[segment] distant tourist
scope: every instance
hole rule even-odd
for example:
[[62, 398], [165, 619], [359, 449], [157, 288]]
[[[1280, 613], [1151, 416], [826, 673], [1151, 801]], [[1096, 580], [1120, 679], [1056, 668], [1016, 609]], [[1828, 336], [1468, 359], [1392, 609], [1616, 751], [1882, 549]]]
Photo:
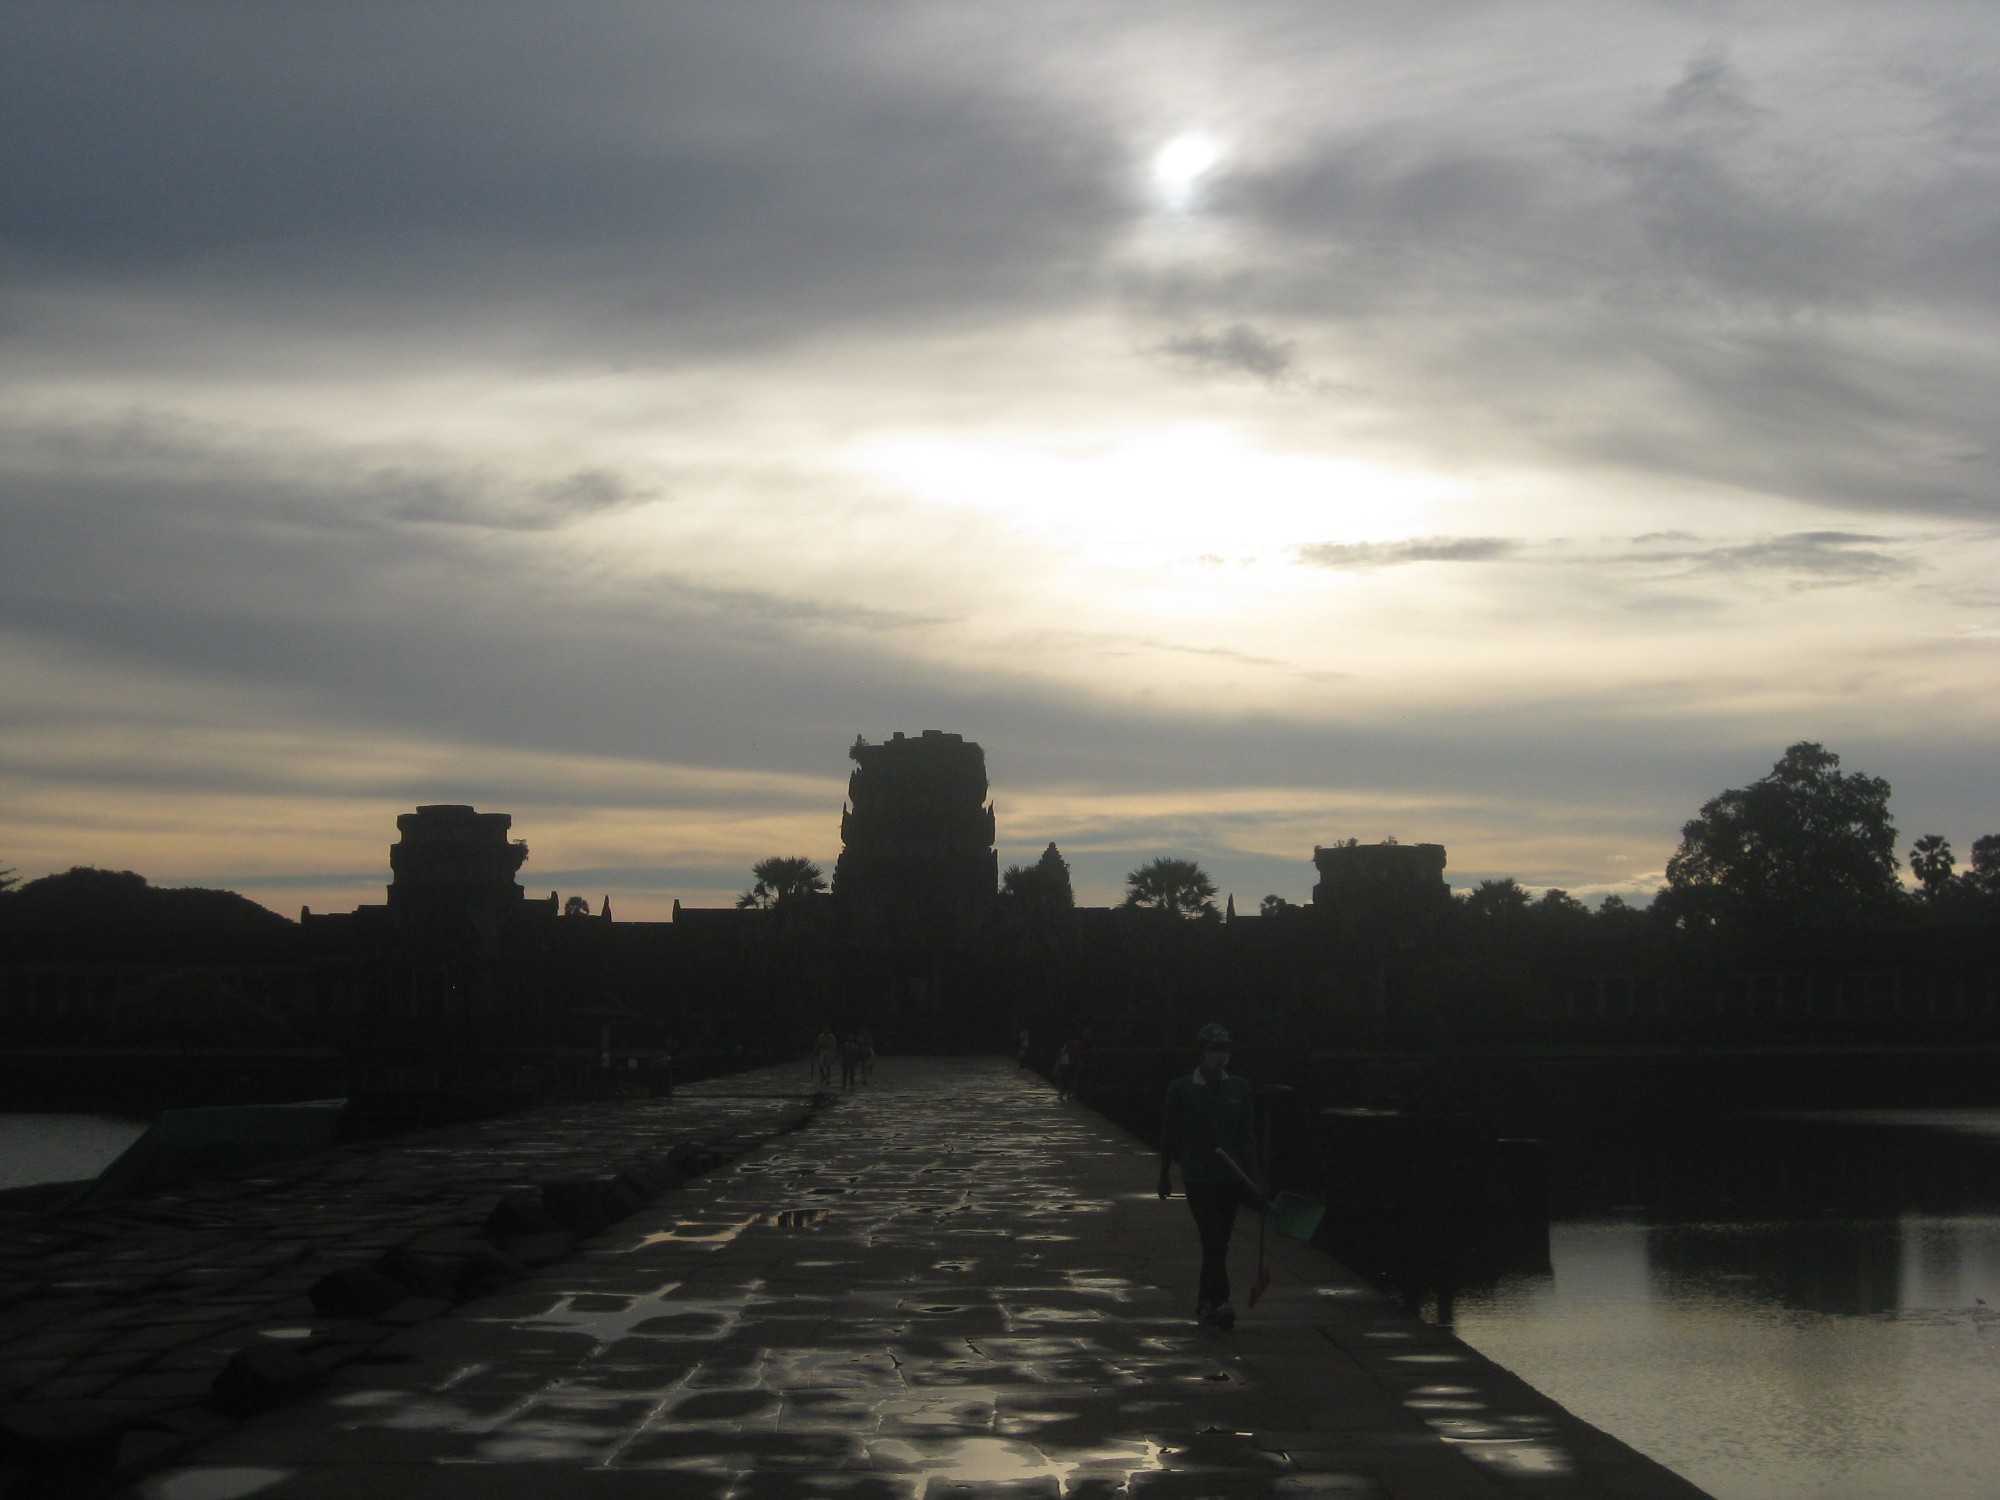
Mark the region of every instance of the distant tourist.
[[864, 1027], [857, 1036], [861, 1051], [860, 1059], [861, 1073], [861, 1080], [864, 1085], [872, 1084], [876, 1053], [871, 1031]]
[[1083, 1058], [1090, 1045], [1091, 1034], [1087, 1029], [1082, 1037], [1067, 1042], [1059, 1052], [1054, 1066], [1054, 1079], [1059, 1099], [1067, 1100], [1073, 1095]]
[[1198, 1231], [1202, 1257], [1196, 1316], [1201, 1322], [1228, 1330], [1235, 1321], [1226, 1261], [1235, 1218], [1245, 1190], [1241, 1173], [1254, 1179], [1258, 1173], [1254, 1135], [1254, 1095], [1249, 1082], [1228, 1072], [1232, 1038], [1222, 1025], [1210, 1023], [1197, 1032], [1197, 1065], [1191, 1076], [1173, 1079], [1166, 1092], [1157, 1193], [1163, 1200], [1172, 1195], [1172, 1165], [1178, 1161], [1187, 1200]]
[[1031, 1032], [1029, 1028], [1024, 1027], [1019, 1031], [1017, 1051], [1017, 1067], [1024, 1068], [1028, 1065], [1031, 1045]]
[[830, 1028], [823, 1028], [816, 1039], [814, 1051], [817, 1080], [822, 1087], [830, 1087], [832, 1080], [832, 1071], [836, 1055], [837, 1045], [836, 1037]]
[[838, 1055], [841, 1073], [841, 1086], [843, 1090], [852, 1090], [856, 1085], [862, 1054], [860, 1042], [856, 1036], [850, 1035], [840, 1046]]

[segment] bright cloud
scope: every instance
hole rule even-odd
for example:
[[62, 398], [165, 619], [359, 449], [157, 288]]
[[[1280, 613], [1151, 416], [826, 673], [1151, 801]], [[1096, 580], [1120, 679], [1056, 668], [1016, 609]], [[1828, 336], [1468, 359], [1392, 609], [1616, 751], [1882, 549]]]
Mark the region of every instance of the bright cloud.
[[1808, 736], [1894, 783], [1905, 832], [1990, 833], [2000, 474], [1989, 431], [2000, 382], [1990, 218], [2000, 135], [1987, 76], [2000, 18], [1949, 3], [1737, 14], [1666, 6], [1346, 7], [1154, 5], [1079, 26], [1070, 6], [864, 8], [833, 28], [781, 7], [665, 7], [552, 21], [532, 9], [321, 10], [306, 25], [247, 9], [132, 13], [110, 32], [60, 6], [17, 13], [0, 60], [0, 608], [0, 865], [33, 873], [83, 859], [333, 901], [373, 887], [395, 810], [431, 798], [505, 806], [547, 869], [634, 913], [726, 894], [762, 853], [831, 854], [844, 746], [858, 733], [950, 727], [988, 745], [1008, 850], [1075, 843], [1087, 893], [1107, 897], [1136, 852], [1195, 851], [1234, 881], [1302, 898], [1315, 839], [1387, 833], [1451, 844], [1454, 873], [1615, 890], [1656, 871], [1692, 808]]

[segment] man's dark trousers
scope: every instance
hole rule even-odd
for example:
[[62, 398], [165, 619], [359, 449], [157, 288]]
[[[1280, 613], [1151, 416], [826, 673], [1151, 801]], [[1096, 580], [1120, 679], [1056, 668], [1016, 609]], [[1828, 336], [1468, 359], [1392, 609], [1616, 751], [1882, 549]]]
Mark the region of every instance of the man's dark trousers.
[[1199, 1301], [1218, 1308], [1229, 1302], [1231, 1290], [1226, 1268], [1226, 1258], [1240, 1199], [1240, 1190], [1236, 1184], [1190, 1183], [1185, 1185], [1187, 1200], [1198, 1229], [1202, 1252]]

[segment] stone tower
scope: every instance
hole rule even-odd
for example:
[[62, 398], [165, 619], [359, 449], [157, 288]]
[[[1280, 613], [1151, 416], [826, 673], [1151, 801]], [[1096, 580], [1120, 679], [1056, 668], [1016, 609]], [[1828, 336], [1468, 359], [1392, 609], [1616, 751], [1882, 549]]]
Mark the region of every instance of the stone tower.
[[867, 946], [934, 952], [959, 948], [983, 930], [995, 900], [998, 879], [994, 811], [987, 801], [988, 785], [983, 748], [956, 735], [927, 729], [916, 739], [897, 731], [888, 742], [872, 745], [858, 737], [848, 754], [855, 763], [841, 825], [843, 848], [834, 871], [833, 888], [851, 933]]
[[1429, 931], [1450, 910], [1451, 894], [1444, 877], [1447, 850], [1439, 844], [1349, 843], [1314, 848], [1314, 862], [1321, 880], [1313, 887], [1313, 908], [1352, 928], [1397, 940]]
[[404, 923], [466, 925], [482, 937], [492, 940], [522, 908], [525, 893], [514, 878], [529, 854], [525, 842], [510, 841], [511, 814], [481, 813], [466, 805], [426, 805], [397, 817], [399, 839], [390, 849], [392, 879], [387, 891], [390, 914]]

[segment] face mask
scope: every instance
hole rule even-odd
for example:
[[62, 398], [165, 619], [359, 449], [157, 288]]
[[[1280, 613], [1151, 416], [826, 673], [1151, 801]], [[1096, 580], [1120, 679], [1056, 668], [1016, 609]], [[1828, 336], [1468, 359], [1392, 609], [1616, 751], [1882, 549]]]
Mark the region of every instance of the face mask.
[[1204, 1071], [1213, 1072], [1219, 1072], [1225, 1070], [1230, 1055], [1227, 1051], [1205, 1053], [1202, 1058], [1202, 1067]]

